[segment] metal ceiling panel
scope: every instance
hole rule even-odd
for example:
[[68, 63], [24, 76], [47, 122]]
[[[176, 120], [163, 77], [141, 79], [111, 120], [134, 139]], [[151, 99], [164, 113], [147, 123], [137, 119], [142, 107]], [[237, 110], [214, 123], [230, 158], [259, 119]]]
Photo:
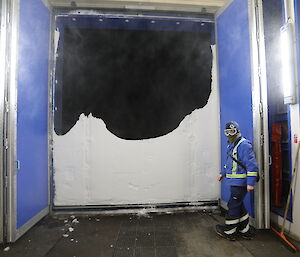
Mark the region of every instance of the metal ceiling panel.
[[43, 0], [46, 6], [50, 7], [59, 8], [87, 8], [91, 9], [96, 8], [106, 8], [135, 10], [166, 11], [173, 11], [196, 12], [214, 14], [228, 2], [228, 0], [138, 0], [140, 1], [132, 0]]

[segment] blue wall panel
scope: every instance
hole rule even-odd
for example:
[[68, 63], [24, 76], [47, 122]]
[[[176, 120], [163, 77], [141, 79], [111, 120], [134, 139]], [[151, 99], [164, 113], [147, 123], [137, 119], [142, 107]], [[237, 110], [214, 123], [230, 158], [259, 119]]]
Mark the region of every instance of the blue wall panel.
[[20, 23], [19, 46], [18, 80], [17, 117], [17, 158], [20, 162], [20, 169], [17, 175], [17, 228], [19, 228], [41, 211], [48, 206], [48, 67], [49, 45], [50, 23], [50, 15], [48, 10], [43, 4], [41, 0], [20, 0]]
[[[234, 0], [228, 8], [217, 18], [216, 23], [219, 72], [220, 102], [221, 142], [221, 167], [223, 167], [226, 159], [227, 138], [224, 136], [223, 130], [226, 123], [231, 120], [236, 120], [240, 125], [242, 135], [251, 141], [253, 140], [253, 126], [252, 103], [251, 65], [249, 26], [248, 15], [248, 0]], [[245, 201], [246, 207], [252, 216], [254, 215], [253, 208], [253, 193], [247, 195]], [[227, 202], [230, 196], [229, 187], [222, 181], [221, 199]]]

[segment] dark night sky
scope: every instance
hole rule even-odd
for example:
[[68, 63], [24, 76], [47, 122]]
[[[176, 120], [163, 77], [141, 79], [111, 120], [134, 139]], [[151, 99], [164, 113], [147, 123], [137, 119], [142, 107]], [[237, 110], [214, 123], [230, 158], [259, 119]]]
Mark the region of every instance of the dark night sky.
[[163, 31], [79, 29], [65, 29], [64, 34], [63, 63], [63, 72], [62, 83], [57, 85], [55, 95], [57, 109], [55, 115], [55, 130], [58, 135], [64, 135], [73, 127], [82, 113], [86, 115], [92, 114], [95, 118], [100, 118], [105, 122], [107, 129], [120, 138], [133, 140], [153, 138], [167, 134], [176, 129], [185, 116], [198, 108], [202, 108], [206, 105], [211, 92], [211, 78], [212, 56], [210, 47], [211, 43], [211, 33]]

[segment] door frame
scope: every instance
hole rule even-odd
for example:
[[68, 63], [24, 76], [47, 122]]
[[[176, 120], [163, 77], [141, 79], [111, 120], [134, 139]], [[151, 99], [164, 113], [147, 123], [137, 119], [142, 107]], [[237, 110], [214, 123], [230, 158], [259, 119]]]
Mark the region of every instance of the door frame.
[[17, 109], [17, 73], [18, 55], [17, 51], [18, 47], [19, 15], [20, 0], [11, 0], [8, 5], [7, 12], [11, 18], [8, 30], [8, 39], [10, 42], [10, 48], [7, 52], [7, 60], [9, 67], [7, 74], [7, 87], [6, 91], [7, 107], [9, 111], [6, 116], [5, 129], [5, 134], [7, 145], [7, 149], [5, 153], [5, 170], [8, 182], [7, 187], [7, 192], [5, 196], [6, 203], [6, 213], [5, 217], [6, 229], [6, 242], [14, 242], [17, 238], [15, 231], [16, 231], [16, 174], [17, 171], [16, 166], [16, 141]]
[[18, 10], [19, 2], [15, 0], [2, 0], [1, 19], [2, 19], [1, 26], [1, 52], [1, 66], [5, 72], [1, 83], [3, 86], [1, 92], [1, 100], [5, 101], [0, 105], [2, 110], [1, 115], [2, 121], [0, 126], [3, 145], [1, 148], [2, 163], [0, 172], [2, 181], [1, 189], [1, 204], [3, 208], [2, 218], [2, 238], [3, 242], [8, 241], [8, 233], [13, 225], [12, 208], [12, 200], [15, 196], [12, 192], [12, 184], [14, 184], [14, 176], [12, 175], [15, 171], [13, 168], [15, 161], [14, 155], [15, 147], [15, 114], [15, 110], [16, 78], [17, 56], [16, 48], [17, 44], [17, 40]]
[[261, 180], [257, 184], [254, 196], [255, 226], [260, 229], [266, 229], [270, 228], [270, 206], [269, 171], [269, 142], [268, 119], [268, 108], [267, 89], [266, 66], [265, 46], [264, 35], [263, 12], [262, 0], [248, 0], [249, 12], [250, 39], [251, 57], [252, 86], [253, 118], [253, 133], [254, 131], [253, 140], [254, 138], [253, 146], [258, 163]]
[[5, 60], [6, 60], [7, 44], [8, 43], [7, 36], [7, 1], [3, 0], [0, 5], [1, 9], [0, 26], [1, 26], [0, 35], [0, 70], [4, 71], [4, 76], [0, 76], [0, 141], [3, 142], [2, 147], [0, 147], [0, 211], [0, 243], [4, 242], [4, 198], [5, 184], [6, 186], [5, 179], [6, 177], [4, 173], [4, 150], [5, 146], [4, 137], [4, 130], [5, 122], [4, 120], [6, 111], [5, 98], [6, 86], [7, 78], [6, 74], [7, 68]]

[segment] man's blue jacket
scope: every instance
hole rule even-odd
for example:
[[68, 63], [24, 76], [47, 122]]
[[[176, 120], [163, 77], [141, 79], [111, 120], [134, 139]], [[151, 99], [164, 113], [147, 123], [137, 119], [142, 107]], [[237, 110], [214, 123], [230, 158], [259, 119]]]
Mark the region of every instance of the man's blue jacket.
[[[248, 186], [246, 185], [254, 186], [258, 173], [258, 167], [252, 147], [252, 144], [246, 139], [240, 136], [232, 143], [227, 146], [227, 153], [226, 162], [224, 168], [221, 172], [221, 175], [226, 176], [227, 184], [231, 186]], [[243, 164], [244, 168], [235, 161], [234, 162], [233, 158], [237, 160], [242, 164]]]

